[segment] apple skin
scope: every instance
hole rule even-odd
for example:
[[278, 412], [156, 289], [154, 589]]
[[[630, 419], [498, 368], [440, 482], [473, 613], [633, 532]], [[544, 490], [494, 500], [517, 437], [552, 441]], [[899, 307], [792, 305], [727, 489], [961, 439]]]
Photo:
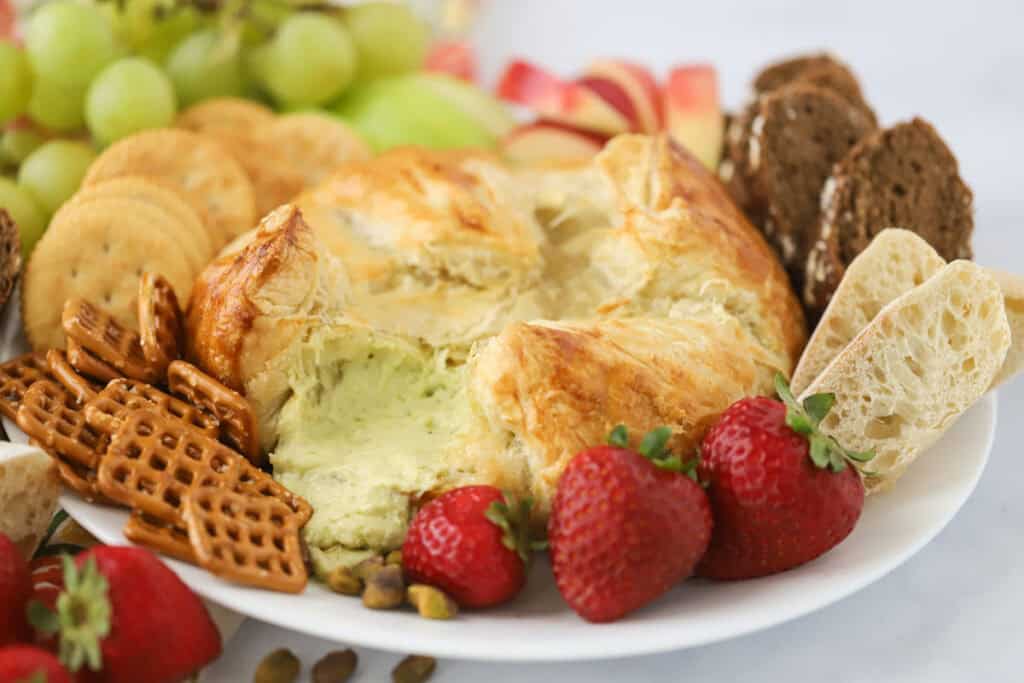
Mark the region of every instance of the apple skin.
[[662, 104], [662, 93], [656, 78], [650, 70], [638, 64], [620, 59], [603, 59], [592, 62], [581, 81], [596, 91], [630, 120], [634, 131], [651, 134], [660, 131], [663, 125]]
[[664, 107], [667, 130], [674, 140], [685, 147], [709, 169], [716, 170], [720, 160], [724, 133], [724, 118], [720, 103], [717, 74], [713, 66], [703, 64], [678, 66], [670, 71], [664, 92]]
[[556, 121], [542, 121], [521, 125], [508, 134], [502, 141], [500, 148], [504, 156], [512, 162], [523, 164], [542, 164], [564, 162], [588, 161], [602, 149], [607, 139], [606, 137], [570, 127]]
[[472, 46], [467, 41], [439, 41], [430, 49], [424, 63], [424, 70], [429, 72], [446, 74], [470, 83], [476, 83], [478, 71], [477, 57]]
[[541, 118], [563, 124], [586, 131], [607, 135], [613, 135], [628, 132], [634, 128], [622, 113], [591, 89], [576, 82], [568, 82], [541, 68], [521, 60], [515, 60], [509, 64], [499, 81], [496, 94], [503, 99], [522, 105], [530, 109]]

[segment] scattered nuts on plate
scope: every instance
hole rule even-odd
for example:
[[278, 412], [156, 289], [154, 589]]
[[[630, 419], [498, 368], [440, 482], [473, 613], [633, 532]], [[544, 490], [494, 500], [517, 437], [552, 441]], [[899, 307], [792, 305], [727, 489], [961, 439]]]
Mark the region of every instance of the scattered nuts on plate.
[[370, 574], [366, 582], [362, 597], [363, 605], [372, 609], [391, 609], [399, 607], [405, 600], [405, 584], [401, 568], [394, 565], [387, 565]]
[[431, 677], [436, 667], [436, 661], [434, 658], [420, 655], [410, 655], [403, 659], [392, 671], [392, 679], [393, 683], [422, 683]]
[[358, 665], [358, 655], [350, 648], [342, 651], [333, 651], [327, 654], [315, 664], [312, 670], [312, 683], [344, 683], [349, 680]]
[[407, 590], [407, 602], [416, 608], [420, 616], [430, 619], [450, 619], [456, 616], [458, 612], [458, 604], [438, 588], [422, 584], [413, 584]]
[[281, 648], [271, 652], [262, 659], [253, 676], [253, 683], [293, 683], [297, 678], [301, 668], [301, 663], [293, 652], [285, 648]]

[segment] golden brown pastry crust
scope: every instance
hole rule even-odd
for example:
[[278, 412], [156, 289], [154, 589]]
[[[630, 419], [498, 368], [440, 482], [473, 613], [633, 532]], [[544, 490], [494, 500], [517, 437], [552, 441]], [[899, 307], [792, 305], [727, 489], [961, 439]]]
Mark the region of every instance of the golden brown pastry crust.
[[[577, 323], [516, 323], [483, 344], [470, 362], [471, 392], [493, 429], [513, 435], [506, 452], [486, 453], [468, 446], [455, 452], [465, 454], [466, 461], [455, 462], [456, 470], [473, 473], [467, 479], [495, 483], [532, 497], [544, 515], [562, 471], [575, 454], [604, 440], [617, 424], [629, 425], [634, 442], [655, 426], [666, 425], [674, 431], [670, 446], [681, 454], [692, 453], [708, 428], [727, 406], [746, 395], [770, 393], [777, 365], [772, 354], [761, 349], [733, 318], [715, 316], [698, 316], [682, 318], [636, 318]], [[524, 485], [509, 481], [506, 473], [521, 470], [525, 464], [527, 475]]]
[[807, 337], [802, 313], [778, 259], [711, 173], [666, 137], [620, 136], [591, 164], [547, 170], [510, 171], [486, 155], [403, 150], [372, 162], [352, 163], [296, 203], [268, 215], [258, 232], [209, 267], [196, 284], [187, 319], [191, 359], [227, 385], [247, 393], [262, 421], [266, 447], [273, 445], [274, 415], [290, 391], [284, 352], [323, 326], [356, 324], [448, 351], [454, 363], [469, 359], [469, 390], [480, 421], [454, 452], [450, 485], [477, 480], [534, 494], [543, 512], [568, 458], [583, 447], [602, 442], [607, 430], [621, 421], [637, 432], [663, 423], [673, 427], [677, 448], [692, 449], [715, 416], [743, 395], [770, 392], [774, 372], [789, 374]]

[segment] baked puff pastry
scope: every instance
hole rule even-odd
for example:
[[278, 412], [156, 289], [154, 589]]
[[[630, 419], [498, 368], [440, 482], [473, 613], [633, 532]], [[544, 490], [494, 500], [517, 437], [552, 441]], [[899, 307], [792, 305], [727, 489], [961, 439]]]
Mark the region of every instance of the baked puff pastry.
[[614, 424], [628, 424], [636, 435], [661, 423], [673, 428], [673, 447], [689, 453], [719, 413], [741, 396], [771, 392], [775, 372], [789, 374], [805, 341], [806, 324], [784, 272], [767, 245], [701, 164], [666, 138], [629, 135], [616, 138], [589, 164], [545, 170], [511, 170], [485, 154], [400, 150], [371, 161], [348, 164], [317, 188], [278, 210], [207, 269], [194, 288], [188, 314], [190, 354], [203, 368], [247, 395], [260, 417], [263, 441], [280, 482], [311, 501], [316, 513], [304, 532], [316, 562], [324, 568], [401, 545], [411, 513], [422, 499], [454, 486], [484, 482], [535, 498], [538, 521], [544, 521], [559, 475], [575, 452], [602, 441]]

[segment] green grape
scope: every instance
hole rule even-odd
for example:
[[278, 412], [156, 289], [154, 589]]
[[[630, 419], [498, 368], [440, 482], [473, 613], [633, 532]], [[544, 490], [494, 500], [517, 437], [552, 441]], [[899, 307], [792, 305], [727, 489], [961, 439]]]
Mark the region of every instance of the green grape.
[[26, 35], [26, 48], [34, 73], [41, 78], [64, 85], [84, 89], [102, 68], [115, 59], [118, 51], [111, 25], [96, 6], [67, 0], [59, 0], [41, 5], [32, 16], [29, 22]]
[[77, 131], [84, 126], [84, 110], [85, 90], [66, 86], [44, 79], [36, 78], [27, 111], [30, 118], [43, 127], [54, 131], [63, 132]]
[[5, 160], [14, 165], [20, 165], [28, 156], [45, 142], [44, 138], [34, 131], [22, 128], [13, 128], [5, 131], [0, 139], [0, 152]]
[[183, 107], [205, 99], [221, 96], [238, 96], [242, 94], [244, 86], [242, 59], [237, 40], [232, 40], [216, 30], [210, 29], [192, 35], [180, 43], [168, 57], [167, 69]]
[[25, 260], [38, 240], [46, 230], [48, 219], [45, 213], [28, 191], [18, 185], [11, 179], [0, 177], [0, 209], [6, 210], [17, 226], [20, 233], [22, 255]]
[[9, 42], [0, 41], [0, 124], [5, 123], [23, 113], [28, 104], [32, 88], [32, 75], [25, 53], [15, 45]]
[[165, 64], [171, 53], [180, 42], [196, 31], [201, 29], [206, 23], [201, 16], [193, 7], [179, 7], [157, 21], [151, 34], [145, 44], [138, 49], [139, 56], [147, 57], [158, 64]]
[[86, 119], [91, 133], [101, 144], [106, 145], [139, 131], [148, 129], [168, 126], [172, 123], [177, 109], [173, 86], [164, 72], [147, 60], [140, 58], [126, 58], [114, 63], [101, 72], [89, 89], [86, 101]]
[[260, 43], [269, 38], [281, 23], [295, 12], [294, 7], [279, 0], [249, 0], [247, 7], [247, 20], [243, 28], [242, 36], [244, 45], [251, 47]]
[[358, 56], [358, 79], [367, 80], [388, 76], [399, 75], [419, 69], [425, 58], [430, 38], [429, 27], [407, 5], [390, 2], [371, 2], [350, 7], [345, 10], [344, 21], [352, 37]]
[[96, 156], [95, 152], [88, 144], [63, 140], [53, 140], [42, 145], [23, 162], [18, 173], [18, 182], [21, 187], [30, 192], [40, 206], [48, 213], [52, 214], [77, 191], [88, 168]]
[[357, 84], [334, 111], [357, 130], [378, 152], [400, 146], [415, 145], [438, 149], [473, 147], [491, 148], [496, 144], [497, 137], [484, 125], [434, 89], [429, 81], [418, 75], [410, 75]]
[[176, 45], [199, 27], [201, 23], [200, 14], [193, 8], [176, 4], [176, 0], [131, 0], [126, 2], [105, 2], [99, 6], [110, 13], [113, 27], [119, 41], [129, 47], [130, 51], [136, 55], [148, 58], [161, 65]]
[[284, 21], [264, 54], [258, 51], [257, 66], [264, 85], [279, 104], [292, 107], [321, 105], [336, 99], [352, 81], [356, 65], [355, 51], [348, 33], [340, 22], [325, 15], [310, 13], [298, 13]]

